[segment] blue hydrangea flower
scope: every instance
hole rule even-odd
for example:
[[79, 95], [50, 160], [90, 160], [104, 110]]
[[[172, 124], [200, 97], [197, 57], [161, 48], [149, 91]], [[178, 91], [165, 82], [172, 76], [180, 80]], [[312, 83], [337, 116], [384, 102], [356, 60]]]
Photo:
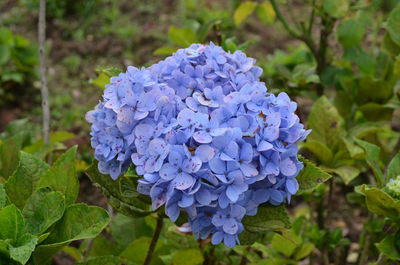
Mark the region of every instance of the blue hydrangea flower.
[[103, 99], [94, 110], [87, 113], [87, 120], [92, 124], [91, 137], [92, 146], [95, 150], [95, 157], [99, 162], [99, 171], [116, 179], [133, 163], [137, 174], [144, 177], [138, 181], [138, 191], [151, 197], [153, 210], [165, 205], [166, 214], [175, 222], [183, 210], [187, 213], [189, 226], [196, 238], [210, 238], [213, 245], [222, 242], [230, 248], [239, 243], [238, 235], [243, 229], [242, 218], [247, 215], [255, 215], [259, 205], [266, 202], [276, 205], [289, 201], [299, 188], [296, 178], [303, 165], [297, 158], [297, 143], [305, 139], [310, 132], [304, 128], [295, 112], [297, 105], [284, 92], [276, 96], [267, 92], [266, 85], [258, 80], [263, 71], [255, 65], [255, 60], [238, 51], [230, 53], [211, 43], [210, 45], [193, 44], [189, 48], [178, 50], [174, 55], [147, 68], [128, 67], [128, 71], [112, 78], [104, 91]]

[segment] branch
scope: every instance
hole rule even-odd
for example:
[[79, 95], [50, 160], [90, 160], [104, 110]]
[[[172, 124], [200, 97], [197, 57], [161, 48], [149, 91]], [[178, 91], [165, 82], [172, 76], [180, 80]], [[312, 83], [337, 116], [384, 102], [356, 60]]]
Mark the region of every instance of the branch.
[[45, 33], [46, 29], [46, 0], [40, 0], [39, 18], [38, 29], [39, 51], [40, 59], [39, 57], [40, 63], [40, 68], [41, 90], [42, 101], [43, 123], [43, 134], [44, 142], [47, 146], [50, 142], [50, 136], [49, 138], [50, 130], [50, 119], [49, 98], [49, 94], [47, 85], [46, 72], [46, 66], [45, 45], [45, 41], [46, 37]]
[[144, 265], [149, 265], [158, 240], [163, 226], [163, 218], [161, 214], [158, 214], [156, 227], [147, 253], [146, 258], [143, 264]]
[[296, 30], [291, 27], [282, 14], [275, 0], [271, 0], [271, 3], [274, 10], [279, 21], [281, 21], [281, 22], [285, 28], [293, 37], [298, 38], [300, 37], [300, 35]]

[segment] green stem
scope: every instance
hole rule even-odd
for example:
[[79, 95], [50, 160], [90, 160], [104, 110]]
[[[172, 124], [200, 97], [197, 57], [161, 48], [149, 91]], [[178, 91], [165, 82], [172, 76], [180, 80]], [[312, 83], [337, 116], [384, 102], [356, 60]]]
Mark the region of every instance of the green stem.
[[153, 254], [163, 226], [163, 218], [161, 214], [158, 214], [157, 219], [156, 227], [147, 253], [146, 258], [143, 264], [144, 265], [149, 265], [151, 261], [152, 257]]
[[300, 37], [300, 35], [296, 30], [291, 27], [282, 14], [275, 0], [271, 0], [271, 3], [274, 10], [276, 14], [276, 16], [281, 23], [282, 23], [284, 27], [293, 37], [298, 38]]

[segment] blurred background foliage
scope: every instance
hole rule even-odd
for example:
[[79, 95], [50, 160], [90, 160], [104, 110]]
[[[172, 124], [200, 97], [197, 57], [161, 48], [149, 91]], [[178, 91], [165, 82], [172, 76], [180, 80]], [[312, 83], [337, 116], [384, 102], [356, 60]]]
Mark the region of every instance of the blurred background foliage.
[[[57, 155], [68, 147], [78, 143], [79, 149], [77, 166], [81, 182], [81, 192], [78, 200], [106, 207], [107, 201], [82, 172], [91, 161], [88, 132], [89, 128], [84, 119], [85, 113], [97, 103], [109, 78], [130, 65], [147, 66], [171, 54], [176, 50], [196, 42], [207, 43], [211, 41], [229, 51], [243, 50], [250, 56], [255, 58], [264, 71], [262, 78], [271, 92], [286, 91], [298, 104], [298, 116], [314, 131], [300, 149], [311, 171], [303, 174], [314, 174], [328, 183], [307, 189], [293, 199], [289, 209], [292, 227], [276, 233], [267, 232], [251, 246], [237, 246], [232, 251], [222, 246], [212, 247], [178, 231], [171, 223], [167, 223], [152, 264], [364, 264], [396, 264], [400, 258], [400, 234], [399, 229], [400, 201], [387, 193], [384, 187], [389, 180], [400, 174], [400, 156], [395, 154], [400, 150], [400, 2], [396, 0], [257, 0], [252, 1], [228, 0], [146, 0], [47, 0], [47, 38], [48, 72], [52, 121], [52, 143], [46, 147], [38, 135], [41, 116], [38, 74], [37, 40], [38, 0], [2, 0], [0, 4], [0, 132], [12, 121], [22, 117], [27, 118], [11, 124], [1, 135], [0, 142], [6, 143], [8, 138], [20, 130], [29, 132], [22, 148], [26, 152], [44, 157]], [[100, 237], [64, 248], [64, 252], [55, 259], [55, 264], [117, 264], [121, 262], [141, 264], [156, 222], [153, 215], [135, 219], [115, 212], [111, 224]], [[316, 164], [319, 172], [312, 171]]]

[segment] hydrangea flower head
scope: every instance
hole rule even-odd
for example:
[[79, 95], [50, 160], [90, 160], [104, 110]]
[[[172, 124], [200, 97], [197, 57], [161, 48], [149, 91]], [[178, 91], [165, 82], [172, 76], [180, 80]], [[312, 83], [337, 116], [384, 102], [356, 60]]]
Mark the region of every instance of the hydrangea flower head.
[[390, 180], [386, 185], [385, 189], [392, 197], [400, 200], [400, 176], [396, 176], [398, 177], [395, 179], [390, 179]]
[[116, 179], [133, 163], [138, 175], [142, 176], [138, 185], [138, 191], [151, 197], [154, 210], [164, 205], [167, 216], [175, 222], [182, 211], [186, 211], [191, 229], [197, 238], [212, 237], [212, 244], [223, 242], [230, 248], [239, 242], [238, 235], [243, 229], [242, 218], [247, 215], [255, 215], [260, 204], [268, 202], [276, 206], [290, 200], [291, 196], [297, 192], [299, 186], [296, 177], [304, 165], [297, 159], [298, 142], [304, 140], [310, 131], [304, 128], [295, 112], [297, 105], [284, 92], [276, 96], [267, 92], [266, 85], [258, 80], [263, 70], [254, 65], [255, 61], [240, 51], [229, 53], [212, 43], [208, 45], [194, 44], [188, 48], [179, 50], [170, 57], [147, 68], [128, 67], [128, 71], [112, 78], [104, 91], [103, 100], [95, 109], [87, 114], [87, 120], [92, 123], [91, 138], [100, 172]]

